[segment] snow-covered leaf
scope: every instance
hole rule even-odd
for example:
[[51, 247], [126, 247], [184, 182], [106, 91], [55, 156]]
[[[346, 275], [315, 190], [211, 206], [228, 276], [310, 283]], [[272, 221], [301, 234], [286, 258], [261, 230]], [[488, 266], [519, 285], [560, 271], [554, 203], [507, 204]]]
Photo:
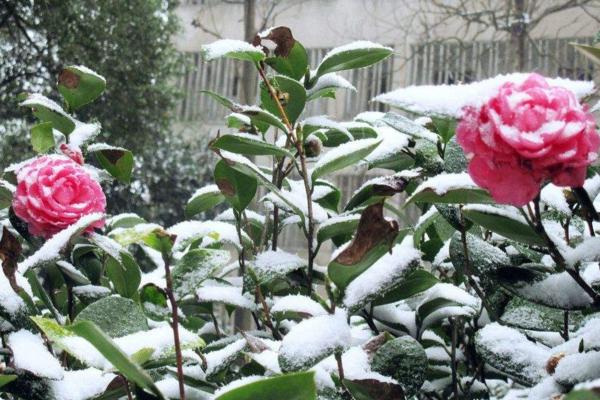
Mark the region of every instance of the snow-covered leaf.
[[378, 139], [362, 139], [343, 144], [333, 149], [322, 155], [315, 165], [311, 173], [311, 178], [313, 182], [325, 175], [337, 171], [354, 164], [368, 156], [382, 141]]
[[328, 97], [335, 98], [336, 89], [345, 89], [356, 92], [356, 88], [348, 81], [340, 75], [333, 73], [321, 75], [316, 82], [308, 91], [308, 96], [307, 101], [309, 101], [324, 97]]
[[306, 261], [294, 254], [291, 254], [282, 250], [277, 250], [273, 251], [269, 250], [258, 254], [254, 260], [250, 263], [250, 267], [258, 280], [258, 283], [264, 283], [277, 278], [282, 278], [289, 273], [302, 268], [306, 267]]
[[464, 290], [458, 287], [448, 283], [437, 283], [425, 293], [417, 308], [417, 315], [421, 331], [430, 326], [446, 318], [463, 316], [468, 317], [474, 316], [479, 309], [480, 303], [479, 299], [471, 295]]
[[173, 284], [176, 295], [181, 298], [189, 294], [193, 294], [203, 281], [211, 277], [219, 270], [226, 265], [230, 258], [229, 251], [209, 249], [193, 249], [184, 254], [176, 263], [173, 268], [172, 273]]
[[475, 203], [494, 203], [488, 192], [475, 184], [467, 173], [443, 173], [426, 180], [417, 187], [411, 196], [406, 202], [408, 204], [415, 202], [419, 203], [423, 202], [430, 203], [460, 203], [464, 204]]
[[219, 160], [214, 168], [214, 179], [216, 184], [221, 192], [225, 197], [228, 203], [239, 213], [245, 209], [254, 198], [257, 188], [258, 183], [256, 177], [241, 172], [230, 166], [223, 160]]
[[346, 241], [350, 239], [357, 227], [360, 219], [360, 214], [350, 214], [346, 215], [342, 215], [333, 217], [320, 224], [317, 230], [317, 239], [320, 244], [327, 240], [340, 237], [345, 238], [347, 237]]
[[238, 154], [249, 155], [267, 155], [284, 156], [292, 158], [294, 157], [287, 149], [276, 146], [265, 141], [257, 135], [242, 133], [222, 135], [211, 144], [212, 147]]
[[422, 139], [427, 140], [433, 143], [438, 143], [438, 136], [433, 132], [423, 126], [408, 118], [396, 113], [390, 112], [385, 114], [382, 120], [386, 124], [400, 132], [412, 137], [414, 139]]
[[216, 184], [211, 184], [199, 189], [191, 196], [186, 205], [185, 210], [185, 214], [188, 219], [202, 212], [208, 211], [224, 201], [225, 201], [225, 197], [224, 197]]
[[203, 286], [196, 290], [196, 297], [201, 302], [210, 303], [215, 302], [246, 309], [253, 310], [256, 308], [256, 304], [247, 296], [242, 293], [242, 288], [233, 286]]
[[115, 338], [125, 336], [140, 331], [148, 331], [148, 325], [146, 318], [142, 310], [138, 304], [130, 299], [118, 296], [109, 296], [101, 299], [89, 305], [78, 314], [75, 322], [85, 320], [93, 322], [109, 336]]
[[307, 319], [294, 326], [284, 338], [282, 342], [279, 354], [279, 362], [283, 371], [297, 371], [310, 367], [326, 357], [336, 352], [341, 352], [349, 345], [351, 338], [350, 326], [346, 322], [347, 314], [342, 310], [338, 309], [335, 314], [331, 314], [318, 316]]
[[70, 115], [66, 113], [62, 107], [52, 100], [40, 94], [35, 93], [33, 94], [28, 94], [26, 99], [20, 103], [20, 106], [29, 107], [32, 109], [34, 115], [42, 122], [51, 122], [53, 127], [66, 135], [70, 134], [75, 128], [76, 122]]
[[356, 41], [333, 49], [327, 53], [317, 68], [316, 77], [320, 77], [328, 73], [351, 69], [363, 68], [376, 63], [388, 57], [393, 53], [393, 49], [374, 43], [366, 41]]
[[245, 380], [238, 382], [234, 381], [225, 387], [221, 388], [216, 394], [215, 400], [279, 400], [283, 399], [290, 400], [317, 400], [317, 395], [314, 375], [313, 371], [287, 374], [269, 378], [256, 378], [251, 381]]
[[113, 146], [103, 143], [95, 143], [87, 147], [88, 153], [93, 153], [103, 169], [109, 172], [112, 176], [121, 181], [126, 183], [130, 182], [132, 172], [134, 164], [134, 160], [132, 152], [124, 148]]
[[[304, 110], [307, 97], [306, 91], [303, 85], [296, 80], [283, 75], [280, 75], [269, 78], [271, 85], [276, 88], [277, 94], [280, 98], [278, 100], [291, 124], [294, 124]], [[260, 83], [260, 91], [261, 107], [263, 107], [272, 114], [280, 116], [279, 106], [272, 97], [264, 82]]]
[[67, 66], [61, 72], [58, 79], [58, 90], [66, 101], [70, 110], [76, 110], [85, 105], [91, 102], [101, 95], [106, 86], [106, 79], [95, 72], [84, 66]]
[[254, 62], [264, 61], [265, 55], [261, 48], [254, 46], [247, 42], [240, 40], [226, 39], [222, 39], [206, 45], [203, 45], [201, 50], [204, 61], [211, 61], [222, 57]]
[[281, 320], [284, 319], [297, 319], [304, 318], [308, 316], [326, 315], [326, 310], [321, 305], [309, 297], [301, 295], [289, 295], [277, 299], [270, 310], [274, 317]]

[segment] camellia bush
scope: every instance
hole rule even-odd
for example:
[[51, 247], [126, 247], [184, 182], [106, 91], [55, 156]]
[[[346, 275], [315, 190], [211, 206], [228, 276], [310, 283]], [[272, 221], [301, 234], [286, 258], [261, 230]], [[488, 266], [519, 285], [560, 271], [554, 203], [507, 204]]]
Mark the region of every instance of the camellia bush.
[[[129, 150], [94, 141], [101, 126], [76, 120], [76, 112], [102, 94], [107, 82], [87, 67], [67, 66], [58, 78], [58, 90], [65, 101], [62, 106], [37, 93], [23, 96], [21, 106], [32, 111], [39, 123], [31, 128], [31, 143], [38, 156], [5, 169], [0, 187], [3, 224], [0, 249], [3, 271], [0, 280], [1, 353], [0, 398], [65, 400], [110, 399], [324, 400], [461, 399], [592, 399], [600, 389], [600, 262], [599, 218], [595, 205], [600, 183], [595, 167], [600, 141], [595, 122], [583, 101], [594, 91], [593, 83], [545, 78], [536, 74], [510, 74], [467, 85], [408, 87], [374, 98], [404, 112], [364, 112], [347, 122], [336, 122], [324, 116], [304, 118], [302, 113], [309, 102], [321, 98], [334, 98], [338, 90], [356, 90], [337, 72], [366, 67], [392, 55], [392, 49], [363, 40], [332, 49], [318, 66], [309, 66], [306, 50], [285, 26], [258, 33], [253, 43], [224, 39], [203, 47], [205, 62], [224, 57], [253, 63], [260, 83], [259, 105], [241, 105], [216, 93], [206, 93], [232, 112], [226, 117], [227, 129], [209, 144], [220, 160], [213, 166], [214, 183], [199, 189], [184, 207], [189, 220], [164, 228], [135, 214], [107, 215], [103, 183], [112, 179], [128, 182], [135, 161]], [[376, 174], [342, 203], [340, 189], [330, 181], [338, 170], [357, 165]], [[305, 237], [302, 256], [279, 249], [280, 235], [299, 226]], [[251, 315], [250, 329], [224, 324], [222, 313]], [[408, 204], [420, 208], [421, 216], [412, 227], [397, 223]], [[195, 215], [223, 210], [213, 221], [195, 220]], [[401, 208], [389, 200], [400, 192], [406, 194]], [[318, 265], [326, 250], [335, 247], [327, 265]]]

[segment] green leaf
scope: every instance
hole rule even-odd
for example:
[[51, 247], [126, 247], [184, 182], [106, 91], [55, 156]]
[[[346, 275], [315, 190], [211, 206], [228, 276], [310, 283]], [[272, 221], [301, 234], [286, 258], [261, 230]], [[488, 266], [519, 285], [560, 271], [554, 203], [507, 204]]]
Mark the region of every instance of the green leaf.
[[[564, 316], [564, 311], [537, 304], [515, 297], [508, 302], [499, 320], [503, 323], [521, 329], [540, 331], [546, 331], [560, 332], [563, 330]], [[573, 318], [573, 312], [569, 317]]]
[[374, 306], [394, 303], [406, 299], [423, 292], [435, 285], [439, 280], [429, 272], [424, 270], [415, 270], [406, 277], [401, 284], [383, 296], [373, 301]]
[[594, 46], [585, 45], [576, 43], [569, 43], [573, 46], [582, 54], [596, 64], [600, 64], [600, 47]]
[[329, 239], [341, 236], [351, 236], [354, 232], [358, 225], [360, 217], [360, 214], [352, 214], [348, 215], [344, 215], [330, 218], [327, 222], [319, 226], [317, 233], [317, 239], [319, 243], [322, 243]]
[[144, 311], [149, 318], [156, 320], [164, 320], [170, 315], [170, 311], [165, 290], [151, 283], [143, 286], [140, 290], [140, 302]]
[[149, 329], [147, 321], [143, 311], [137, 303], [130, 299], [118, 296], [108, 296], [92, 303], [80, 312], [74, 322], [76, 323], [83, 320], [91, 321], [111, 337], [116, 338], [124, 336], [141, 331], [145, 331]]
[[280, 74], [285, 75], [296, 80], [300, 80], [305, 74], [308, 68], [308, 55], [306, 50], [302, 44], [298, 41], [296, 39], [287, 56], [277, 56], [267, 57], [264, 62]]
[[415, 178], [419, 175], [418, 171], [404, 171], [390, 176], [378, 177], [365, 182], [352, 196], [346, 205], [345, 210], [351, 210], [361, 206], [373, 204], [381, 201], [385, 198], [392, 196], [403, 191], [408, 184], [411, 178]]
[[112, 340], [112, 339], [92, 322], [88, 321], [80, 321], [68, 327], [68, 329], [89, 342], [126, 378], [142, 388], [150, 391], [160, 399], [165, 400], [163, 395], [154, 383], [151, 377], [142, 369], [132, 361]]
[[280, 199], [304, 221], [304, 214], [300, 208], [281, 193], [278, 187], [271, 182], [271, 178], [265, 175], [265, 173], [257, 166], [248, 159], [244, 157], [221, 153], [221, 155], [228, 165], [245, 175], [256, 178], [259, 183], [267, 188], [272, 194]]
[[49, 149], [54, 148], [55, 144], [52, 126], [52, 122], [44, 122], [39, 124], [35, 125], [31, 128], [31, 142], [33, 149], [36, 153], [46, 153]]
[[198, 92], [201, 94], [206, 94], [208, 95], [218, 102], [218, 103], [231, 110], [233, 110], [237, 107], [240, 107], [235, 102], [210, 90], [202, 90]]
[[122, 182], [129, 183], [130, 181], [134, 163], [133, 154], [128, 150], [121, 148], [100, 143], [88, 146], [87, 151], [94, 154], [102, 167], [114, 177]]
[[25, 100], [20, 103], [21, 106], [31, 107], [34, 115], [37, 118], [42, 122], [51, 122], [53, 127], [66, 135], [70, 133], [75, 129], [76, 121], [61, 108], [58, 104], [44, 96], [39, 94], [28, 94]]
[[187, 295], [193, 294], [203, 281], [211, 277], [229, 262], [230, 256], [229, 251], [208, 249], [193, 249], [182, 256], [175, 265], [172, 272], [173, 285], [178, 298], [182, 298]]
[[316, 76], [318, 77], [327, 73], [351, 69], [355, 69], [369, 66], [378, 62], [390, 56], [393, 52], [393, 49], [369, 42], [355, 42], [350, 44], [332, 49], [322, 60], [317, 69]]
[[513, 211], [498, 207], [486, 206], [470, 205], [463, 208], [463, 213], [466, 218], [486, 229], [508, 238], [523, 243], [534, 245], [545, 246], [545, 241], [520, 215]]
[[204, 60], [209, 61], [220, 58], [228, 58], [249, 61], [256, 63], [265, 59], [265, 54], [260, 48], [256, 47], [249, 43], [240, 40], [226, 39], [222, 39], [201, 47], [201, 53]]
[[600, 398], [600, 394], [598, 394], [598, 389], [595, 389], [591, 390], [576, 390], [571, 392], [567, 394], [564, 400], [599, 400]]
[[62, 261], [57, 261], [56, 265], [66, 281], [71, 285], [87, 285], [91, 283], [89, 279], [72, 265], [64, 260], [60, 260]]
[[284, 399], [289, 400], [316, 400], [317, 396], [314, 372], [304, 372], [292, 373], [264, 379], [236, 388], [220, 395], [214, 400], [280, 400]]
[[4, 374], [0, 375], [0, 388], [2, 388], [4, 386], [17, 379], [17, 375], [9, 375]]
[[221, 192], [234, 209], [240, 212], [246, 208], [255, 196], [257, 188], [257, 180], [253, 177], [238, 171], [230, 166], [223, 160], [219, 160], [216, 165], [214, 171], [214, 179]]
[[188, 201], [185, 207], [185, 215], [187, 219], [198, 214], [212, 209], [223, 202], [225, 198], [219, 189], [217, 185], [208, 185], [196, 191]]
[[0, 180], [0, 210], [10, 207], [12, 203], [13, 192], [15, 191], [15, 187], [11, 184], [3, 180]]
[[343, 125], [324, 116], [318, 116], [314, 117], [309, 117], [301, 122], [303, 135], [306, 139], [312, 132], [322, 141], [328, 142], [329, 140], [327, 135], [335, 136], [330, 143], [337, 143], [338, 145], [353, 140], [353, 137], [349, 130]]
[[370, 126], [370, 125], [358, 122], [344, 122], [337, 124], [340, 127], [332, 128], [324, 127], [320, 130], [314, 133], [322, 142], [323, 146], [328, 147], [336, 147], [344, 143], [354, 140], [373, 138], [377, 138], [378, 136], [376, 130]]
[[258, 136], [249, 134], [227, 134], [219, 137], [211, 143], [211, 147], [217, 148], [223, 150], [229, 151], [233, 153], [247, 155], [269, 155], [290, 157], [292, 160], [294, 157], [287, 149], [273, 145], [262, 139]]
[[133, 257], [128, 253], [123, 251], [121, 254], [121, 262], [114, 258], [109, 256], [106, 261], [105, 266], [105, 273], [112, 283], [116, 292], [124, 297], [133, 298], [137, 295], [137, 291], [141, 281], [141, 270]]
[[90, 103], [102, 94], [106, 86], [106, 81], [103, 77], [83, 66], [67, 66], [60, 74], [58, 80], [58, 90], [65, 99], [68, 105], [70, 110], [76, 110], [86, 104]]
[[387, 376], [390, 376], [397, 380], [403, 388], [406, 395], [410, 397], [416, 395], [425, 380], [425, 374], [427, 370], [428, 360], [424, 349], [420, 343], [411, 337], [407, 335], [386, 342], [375, 352], [371, 364], [371, 368], [375, 371]]
[[[268, 79], [275, 90], [279, 100], [290, 122], [294, 124], [303, 111], [305, 106], [307, 96], [306, 91], [302, 85], [298, 81], [285, 76], [276, 76]], [[265, 84], [261, 81], [260, 92], [261, 106], [274, 115], [280, 116], [280, 111], [275, 101], [272, 97]]]
[[362, 139], [341, 145], [322, 156], [316, 164], [311, 174], [311, 178], [314, 183], [318, 178], [357, 163], [371, 153], [381, 142], [379, 139]]
[[457, 123], [456, 119], [450, 118], [442, 118], [432, 117], [432, 121], [436, 129], [436, 133], [442, 138], [443, 143], [447, 143], [453, 137], [455, 133]]
[[[238, 106], [234, 111], [247, 116], [251, 119], [252, 123], [260, 128], [266, 125], [272, 126], [281, 130], [287, 133], [288, 129], [281, 119], [275, 114], [256, 106]], [[262, 132], [266, 131], [268, 127], [261, 129]]]
[[466, 173], [454, 174], [449, 174], [443, 173], [427, 180], [417, 187], [411, 196], [405, 203], [407, 205], [411, 203], [447, 203], [460, 204], [481, 203], [486, 204], [495, 202], [487, 191], [475, 185]]
[[335, 99], [337, 89], [345, 89], [356, 93], [356, 89], [348, 80], [337, 74], [332, 73], [319, 77], [316, 81], [308, 82], [311, 84], [310, 88], [307, 92], [308, 96], [307, 101], [310, 101], [321, 98], [331, 98]]

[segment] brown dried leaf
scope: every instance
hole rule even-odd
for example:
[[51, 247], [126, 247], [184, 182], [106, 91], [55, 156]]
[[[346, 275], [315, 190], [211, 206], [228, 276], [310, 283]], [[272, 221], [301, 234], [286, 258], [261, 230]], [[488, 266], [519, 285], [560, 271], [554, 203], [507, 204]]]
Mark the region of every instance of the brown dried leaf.
[[262, 37], [258, 35], [256, 35], [252, 43], [254, 46], [258, 46], [262, 44], [262, 40], [266, 39], [273, 41], [276, 45], [273, 53], [277, 56], [284, 57], [288, 56], [296, 41], [295, 40], [289, 27], [281, 26], [275, 28], [271, 29], [267, 35]]
[[398, 234], [399, 228], [397, 221], [387, 221], [383, 215], [383, 202], [371, 205], [362, 212], [356, 234], [351, 244], [343, 251], [338, 256], [335, 260], [338, 263], [344, 265], [353, 265], [357, 263], [373, 248], [383, 241], [391, 243]]
[[22, 248], [20, 243], [15, 236], [11, 234], [9, 230], [4, 225], [2, 233], [2, 236], [0, 240], [0, 258], [2, 261], [3, 272], [9, 281], [11, 286], [17, 293], [20, 289], [17, 284], [15, 274], [17, 270], [18, 259], [21, 253]]
[[359, 380], [347, 380], [346, 384], [352, 392], [352, 387], [360, 387], [360, 392], [369, 394], [369, 398], [381, 400], [404, 400], [405, 398], [404, 391], [400, 385], [387, 382], [383, 382], [373, 379], [363, 379]]

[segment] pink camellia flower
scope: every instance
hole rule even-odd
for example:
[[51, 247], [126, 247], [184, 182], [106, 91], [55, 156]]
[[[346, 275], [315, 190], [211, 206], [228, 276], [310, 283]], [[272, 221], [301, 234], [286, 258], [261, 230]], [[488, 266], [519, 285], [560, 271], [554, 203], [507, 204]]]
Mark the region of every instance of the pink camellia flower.
[[[78, 221], [82, 216], [93, 213], [105, 211], [106, 199], [101, 187], [82, 166], [70, 159], [60, 156], [42, 156], [27, 164], [17, 171], [17, 187], [12, 206], [16, 215], [27, 223], [31, 234], [47, 238]], [[96, 228], [101, 228], [105, 222], [101, 220], [89, 226], [88, 232]]]
[[503, 84], [496, 95], [480, 107], [466, 107], [457, 128], [457, 140], [469, 158], [468, 172], [476, 184], [489, 190], [493, 198], [500, 203], [523, 206], [537, 196], [544, 181], [550, 181], [559, 186], [581, 187], [586, 177], [586, 167], [596, 159], [600, 138], [595, 128], [595, 122], [585, 106], [581, 105], [573, 93], [566, 88], [550, 86], [543, 76], [532, 73], [523, 83], [517, 84], [510, 82]]

